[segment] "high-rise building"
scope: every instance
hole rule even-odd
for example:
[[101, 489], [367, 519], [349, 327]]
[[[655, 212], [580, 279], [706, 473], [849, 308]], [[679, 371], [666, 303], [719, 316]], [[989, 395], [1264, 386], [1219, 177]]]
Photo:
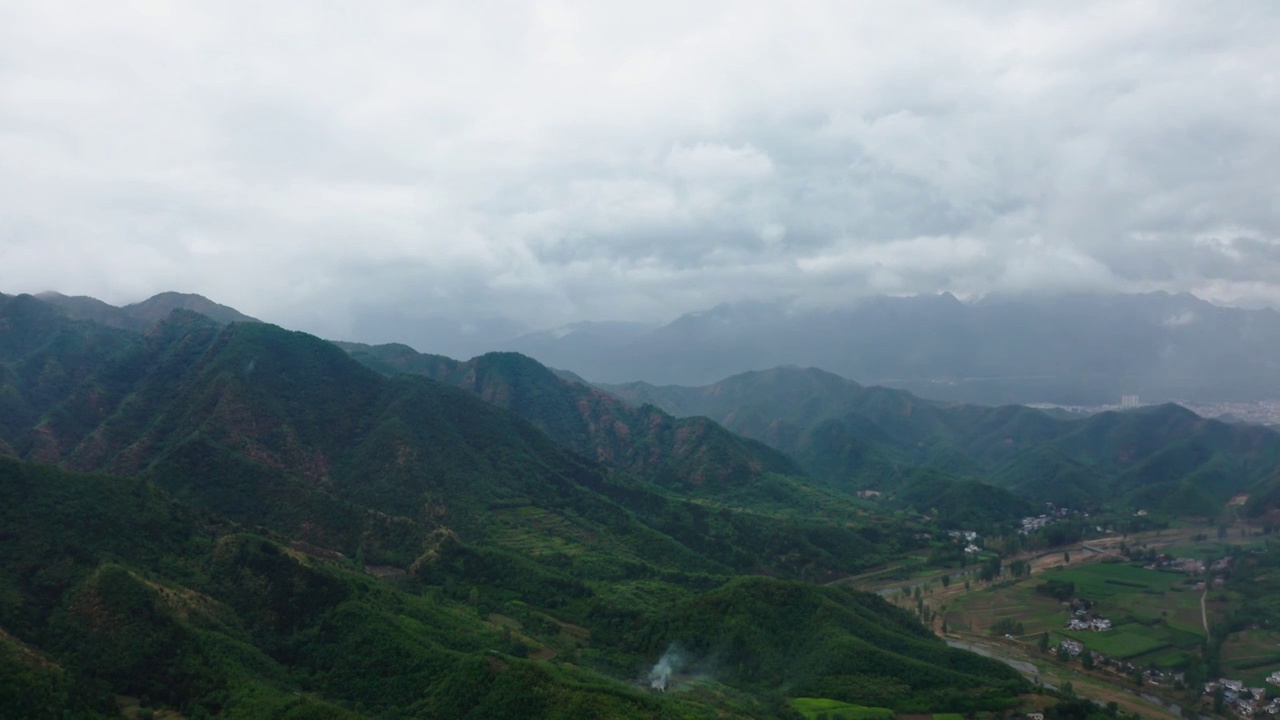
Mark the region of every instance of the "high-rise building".
[[1139, 407], [1139, 396], [1136, 394], [1126, 394], [1121, 396], [1121, 401], [1120, 405], [1121, 409], [1131, 409]]

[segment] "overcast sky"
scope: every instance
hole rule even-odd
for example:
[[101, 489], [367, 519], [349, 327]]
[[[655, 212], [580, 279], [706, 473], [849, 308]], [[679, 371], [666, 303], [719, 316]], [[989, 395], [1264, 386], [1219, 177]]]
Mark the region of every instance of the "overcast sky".
[[1213, 300], [1280, 303], [1280, 8], [1277, 2], [742, 2], [423, 3], [419, 2], [132, 2], [0, 1], [0, 293], [58, 290], [125, 304], [165, 289], [197, 292], [261, 318], [332, 337], [360, 337], [360, 322], [384, 308], [467, 319], [500, 316], [537, 328], [586, 319], [664, 320], [725, 301], [794, 297], [807, 304], [837, 303], [873, 293], [1055, 289], [1188, 290]]

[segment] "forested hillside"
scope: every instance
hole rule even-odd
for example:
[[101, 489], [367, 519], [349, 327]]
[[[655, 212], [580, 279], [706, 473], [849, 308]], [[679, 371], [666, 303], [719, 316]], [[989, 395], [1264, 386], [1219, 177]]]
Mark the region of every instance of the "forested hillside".
[[1122, 412], [1107, 412], [1083, 418], [1067, 418], [1020, 406], [987, 407], [925, 400], [901, 390], [864, 386], [820, 370], [785, 367], [743, 374], [704, 387], [654, 386], [642, 383], [602, 387], [636, 405], [655, 405], [677, 415], [701, 415], [792, 455], [814, 477], [837, 488], [897, 489], [925, 468], [958, 479], [969, 478], [1009, 490], [1032, 500], [1083, 507], [1109, 505], [1156, 509], [1175, 515], [1210, 514], [1236, 494], [1262, 488], [1280, 470], [1280, 435], [1264, 427], [1229, 424], [1204, 418], [1173, 404]]
[[[557, 394], [536, 402], [546, 370], [519, 357], [496, 356], [467, 390], [424, 377], [375, 373], [329, 342], [260, 323], [223, 324], [180, 309], [141, 334], [74, 319], [32, 297], [0, 297], [0, 397], [6, 405], [0, 484], [0, 663], [13, 671], [0, 690], [36, 717], [112, 716], [120, 705], [179, 710], [189, 717], [701, 717], [712, 710], [741, 717], [784, 716], [791, 685], [849, 693], [886, 668], [935, 668], [936, 681], [893, 685], [877, 702], [895, 708], [1007, 707], [1022, 681], [998, 663], [977, 660], [962, 674], [942, 670], [955, 660], [914, 621], [867, 597], [777, 580], [732, 585], [734, 576], [759, 573], [801, 579], [839, 578], [920, 545], [922, 528], [900, 519], [873, 516], [853, 500], [812, 489], [789, 458], [705, 422], [681, 423], [652, 408], [643, 416], [599, 393], [601, 411], [659, 426], [638, 437], [643, 453], [614, 435], [619, 461], [578, 454], [572, 444], [585, 427]], [[872, 627], [920, 639], [891, 645], [856, 680], [839, 662], [807, 666], [779, 687], [746, 670], [757, 651], [736, 646], [732, 658], [745, 663], [663, 696], [643, 689], [645, 673], [671, 643], [684, 643], [716, 655], [739, 632], [765, 632], [778, 642], [830, 654], [864, 641]], [[748, 625], [694, 630], [673, 611], [728, 592], [756, 604], [776, 587], [798, 599], [785, 621], [767, 600], [751, 613]], [[834, 607], [856, 608], [871, 623], [824, 625]], [[524, 406], [533, 423], [482, 397]], [[759, 663], [774, 663], [775, 651], [761, 646]]]
[[651, 405], [633, 407], [593, 387], [563, 379], [536, 361], [515, 353], [489, 353], [465, 362], [439, 356], [420, 354], [403, 345], [366, 346], [342, 344], [358, 361], [387, 374], [409, 373], [424, 376], [474, 392], [486, 401], [522, 416], [568, 449], [614, 468], [674, 482], [701, 484], [739, 484], [767, 473], [798, 475], [803, 473], [791, 458], [763, 444], [733, 434], [701, 417], [678, 419]]

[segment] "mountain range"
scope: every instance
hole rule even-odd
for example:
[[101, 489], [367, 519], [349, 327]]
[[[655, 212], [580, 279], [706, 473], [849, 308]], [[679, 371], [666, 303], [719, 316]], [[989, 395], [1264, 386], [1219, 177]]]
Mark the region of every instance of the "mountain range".
[[[1010, 708], [1026, 682], [1004, 665], [947, 647], [912, 616], [871, 595], [813, 585], [922, 547], [928, 529], [915, 522], [875, 516], [853, 498], [813, 489], [793, 459], [705, 420], [678, 420], [654, 408], [638, 411], [601, 392], [565, 381], [526, 358], [502, 354], [470, 363], [437, 361], [441, 379], [368, 367], [335, 344], [263, 323], [220, 321], [174, 304], [168, 315], [142, 332], [100, 323], [33, 296], [0, 296], [0, 419], [0, 560], [0, 705], [30, 717], [111, 717], [121, 712], [180, 712], [187, 717], [705, 717], [788, 717], [785, 696], [809, 692], [854, 702], [876, 686], [875, 702], [898, 710]], [[695, 693], [653, 694], [634, 681], [674, 643], [719, 668]]]
[[[651, 457], [681, 464], [686, 477], [705, 478], [709, 467], [719, 468], [720, 477], [748, 477], [767, 466], [780, 475], [808, 474], [815, 486], [843, 496], [870, 489], [919, 500], [922, 513], [943, 507], [952, 524], [1008, 520], [1035, 512], [1044, 503], [1090, 509], [1117, 506], [1182, 516], [1214, 514], [1239, 494], [1254, 492], [1263, 498], [1280, 478], [1280, 434], [1261, 426], [1235, 425], [1205, 418], [1174, 404], [1080, 417], [1019, 406], [992, 407], [926, 400], [899, 389], [862, 385], [822, 370], [784, 367], [738, 375], [704, 387], [658, 386], [642, 383], [590, 386], [574, 374], [557, 373], [522, 355], [492, 352], [464, 362], [416, 352], [404, 345], [369, 346], [342, 344], [355, 358], [383, 373], [417, 373], [459, 387], [526, 418], [568, 448], [624, 470], [670, 476], [670, 469], [653, 466]], [[618, 449], [633, 441], [662, 453], [639, 456]], [[689, 466], [688, 451], [696, 446], [703, 462]], [[787, 455], [761, 455], [761, 444]], [[699, 437], [697, 445], [679, 441], [679, 437]], [[759, 442], [746, 447], [739, 436]], [[1270, 508], [1254, 504], [1257, 513]], [[632, 428], [648, 428], [646, 436]]]
[[[1147, 504], [1160, 513], [1204, 514], [1241, 489], [1276, 498], [1277, 436], [1271, 431], [1207, 421], [1172, 405], [1073, 421], [1023, 407], [979, 407], [923, 400], [901, 390], [864, 386], [823, 371], [779, 367], [704, 387], [594, 386], [517, 353], [495, 352], [460, 361], [395, 345], [338, 344], [259, 322], [196, 296], [167, 294], [125, 309], [80, 299], [0, 295], [0, 545], [0, 707], [22, 708], [22, 717], [102, 717], [156, 711], [192, 717], [794, 717], [786, 698], [822, 697], [909, 712], [1006, 712], [1030, 687], [1008, 666], [947, 646], [914, 616], [872, 595], [818, 584], [946, 545], [957, 523], [1007, 526], [1046, 499], [1093, 508]], [[680, 693], [648, 692], [649, 668], [673, 652], [686, 658]], [[890, 499], [875, 503], [857, 495], [878, 488]]]
[[900, 389], [868, 387], [822, 370], [785, 367], [739, 375], [702, 387], [664, 386], [636, 383], [601, 387], [635, 405], [660, 408], [677, 416], [705, 416], [742, 435], [756, 439], [793, 456], [813, 477], [833, 487], [894, 491], [922, 471], [981, 481], [1035, 501], [1090, 508], [1119, 504], [1136, 509], [1155, 509], [1177, 515], [1213, 513], [1238, 494], [1266, 490], [1280, 477], [1280, 434], [1260, 426], [1230, 424], [1200, 417], [1181, 406], [1170, 404], [1079, 417], [1018, 406], [993, 407], [926, 400]]
[[64, 315], [72, 319], [91, 321], [105, 326], [142, 332], [178, 309], [195, 312], [220, 323], [259, 321], [232, 308], [214, 302], [196, 294], [169, 292], [161, 293], [139, 302], [118, 307], [88, 296], [69, 296], [54, 292], [44, 292], [35, 297], [60, 309]]
[[1053, 403], [1075, 405], [1117, 404], [1122, 394], [1137, 394], [1147, 401], [1245, 401], [1280, 397], [1280, 312], [1220, 307], [1187, 294], [1156, 293], [1133, 295], [995, 295], [964, 303], [951, 295], [872, 298], [842, 309], [803, 309], [788, 303], [747, 303], [718, 306], [657, 327], [622, 323], [583, 323], [522, 336], [499, 346], [603, 384], [644, 381], [656, 384], [706, 385], [743, 372], [789, 365], [821, 368], [864, 384], [900, 387], [930, 398], [985, 404]]

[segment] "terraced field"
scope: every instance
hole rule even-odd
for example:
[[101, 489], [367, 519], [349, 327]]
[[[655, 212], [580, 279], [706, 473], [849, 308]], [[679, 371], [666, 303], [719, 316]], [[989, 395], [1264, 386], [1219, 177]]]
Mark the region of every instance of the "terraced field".
[[583, 544], [591, 539], [588, 533], [561, 515], [533, 506], [497, 510], [494, 514], [503, 530], [499, 537], [499, 544], [505, 548], [528, 556], [539, 556], [557, 553], [575, 555], [581, 552]]

